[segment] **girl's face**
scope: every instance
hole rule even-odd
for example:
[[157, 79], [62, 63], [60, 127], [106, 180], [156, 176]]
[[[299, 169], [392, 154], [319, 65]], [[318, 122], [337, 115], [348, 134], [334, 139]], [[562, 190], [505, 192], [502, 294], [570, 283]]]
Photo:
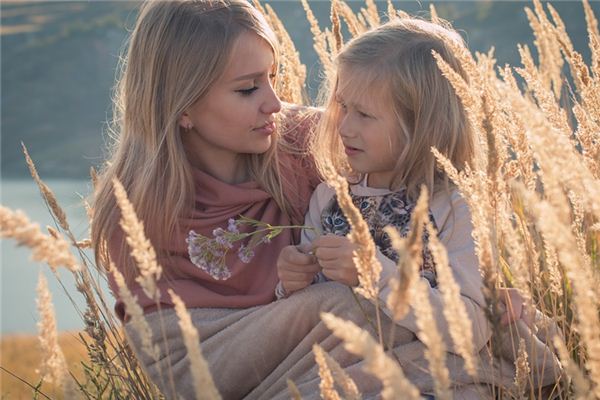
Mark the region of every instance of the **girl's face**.
[[192, 127], [193, 129], [183, 134], [183, 140], [189, 160], [191, 164], [224, 181], [232, 183], [245, 181], [248, 177], [243, 164], [241, 154], [262, 154], [270, 148], [275, 131], [274, 114], [280, 111], [281, 104], [272, 86], [274, 59], [271, 47], [255, 33], [245, 32], [237, 40], [232, 50], [231, 58], [221, 78], [216, 81], [205, 96], [192, 105], [181, 117], [180, 124], [185, 129]]
[[360, 76], [340, 67], [338, 77], [338, 83], [335, 95], [340, 109], [340, 117], [338, 123], [338, 132], [344, 145], [349, 164], [356, 172], [368, 174], [368, 186], [382, 188], [390, 188], [395, 174], [395, 167], [400, 151], [399, 128], [392, 108], [388, 102], [383, 101], [384, 95], [372, 88], [366, 91], [357, 90]]

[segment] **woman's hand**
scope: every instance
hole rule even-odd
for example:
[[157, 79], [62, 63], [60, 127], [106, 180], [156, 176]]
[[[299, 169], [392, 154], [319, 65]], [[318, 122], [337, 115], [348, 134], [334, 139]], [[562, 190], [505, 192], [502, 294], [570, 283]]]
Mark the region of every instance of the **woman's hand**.
[[314, 277], [321, 269], [314, 256], [309, 254], [304, 254], [308, 251], [308, 246], [287, 246], [282, 249], [278, 258], [277, 263], [278, 276], [287, 295], [289, 295], [310, 285], [313, 281]]
[[331, 280], [339, 282], [349, 286], [354, 286], [358, 285], [358, 274], [353, 260], [354, 254], [358, 247], [357, 245], [353, 243], [346, 237], [329, 234], [319, 237], [313, 241], [313, 251], [318, 261], [318, 264], [322, 267], [324, 275]]

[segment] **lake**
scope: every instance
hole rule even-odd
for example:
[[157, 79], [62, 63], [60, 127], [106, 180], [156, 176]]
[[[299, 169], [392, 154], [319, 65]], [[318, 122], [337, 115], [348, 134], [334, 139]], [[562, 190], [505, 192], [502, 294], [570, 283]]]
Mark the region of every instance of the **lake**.
[[[0, 321], [0, 333], [4, 335], [10, 333], [35, 333], [38, 317], [36, 309], [36, 288], [40, 271], [46, 276], [53, 298], [57, 321], [58, 330], [82, 330], [83, 324], [71, 302], [47, 265], [31, 261], [29, 248], [17, 247], [14, 240], [2, 239], [0, 251], [0, 302], [1, 306]], [[26, 213], [31, 221], [38, 223], [46, 233], [45, 227], [55, 225], [42, 199], [37, 186], [31, 179], [15, 180], [3, 179], [0, 183], [0, 203], [14, 210], [19, 209]], [[89, 181], [79, 180], [46, 180], [45, 182], [52, 190], [66, 213], [72, 230], [78, 240], [89, 237], [89, 226], [82, 199], [90, 193], [91, 189]], [[70, 272], [64, 268], [57, 270], [68, 292], [82, 308], [84, 303], [83, 299], [76, 289]]]

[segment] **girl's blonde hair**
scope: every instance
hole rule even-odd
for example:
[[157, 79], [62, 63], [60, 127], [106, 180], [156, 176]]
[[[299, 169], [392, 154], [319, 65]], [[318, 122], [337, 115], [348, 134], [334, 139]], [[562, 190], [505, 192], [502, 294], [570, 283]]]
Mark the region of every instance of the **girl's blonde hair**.
[[[431, 151], [433, 146], [451, 160], [455, 167], [461, 170], [474, 158], [474, 136], [465, 111], [451, 85], [440, 71], [432, 54], [435, 50], [456, 71], [467, 81], [467, 77], [447, 41], [458, 41], [463, 45], [462, 39], [456, 32], [443, 26], [416, 19], [407, 18], [393, 20], [350, 41], [337, 57], [337, 70], [344, 69], [352, 79], [349, 84], [352, 91], [373, 104], [384, 105], [393, 110], [397, 124], [401, 147], [395, 168], [395, 175], [391, 189], [407, 188], [409, 196], [416, 199], [421, 185], [425, 185], [432, 194], [441, 184], [448, 185], [448, 178], [435, 167], [435, 159]], [[358, 177], [349, 167], [338, 132], [341, 108], [335, 98], [339, 83], [336, 75], [333, 79], [326, 101], [326, 110], [320, 122], [311, 147], [322, 176], [328, 163], [340, 173], [349, 177]]]
[[[182, 142], [179, 120], [183, 112], [205, 95], [224, 71], [230, 59], [233, 46], [242, 32], [253, 32], [266, 41], [272, 49], [276, 61], [278, 57], [277, 39], [263, 16], [245, 0], [191, 0], [187, 1], [148, 1], [142, 6], [129, 42], [128, 51], [122, 62], [120, 79], [117, 84], [114, 102], [114, 121], [111, 132], [114, 139], [109, 160], [101, 174], [95, 189], [92, 234], [97, 263], [105, 265], [108, 258], [107, 241], [113, 237], [118, 226], [119, 211], [114, 196], [112, 180], [117, 177], [124, 186], [140, 220], [144, 222], [146, 233], [157, 250], [159, 258], [167, 255], [164, 250], [178, 228], [178, 219], [192, 208], [195, 187], [190, 164], [187, 160]], [[281, 189], [277, 151], [280, 141], [276, 137], [267, 153], [247, 156], [247, 164], [252, 178], [271, 194], [284, 212], [289, 213], [289, 206]], [[124, 275], [129, 279], [137, 275], [126, 249], [125, 240], [121, 240], [121, 260], [114, 260], [124, 267]]]

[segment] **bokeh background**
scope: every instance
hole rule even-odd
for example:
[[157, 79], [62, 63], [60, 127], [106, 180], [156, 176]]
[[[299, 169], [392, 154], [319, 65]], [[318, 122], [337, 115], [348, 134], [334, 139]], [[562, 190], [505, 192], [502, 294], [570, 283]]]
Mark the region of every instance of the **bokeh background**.
[[[34, 2], [2, 0], [0, 4], [1, 75], [0, 164], [1, 172], [0, 203], [13, 208], [20, 208], [41, 225], [53, 225], [49, 215], [28, 172], [21, 150], [21, 141], [27, 146], [42, 178], [53, 189], [69, 216], [74, 232], [82, 238], [87, 237], [88, 229], [82, 202], [91, 189], [88, 180], [90, 166], [100, 166], [106, 152], [106, 126], [111, 117], [111, 93], [125, 40], [135, 21], [137, 2], [111, 1]], [[526, 44], [533, 48], [533, 37], [523, 8], [532, 6], [531, 2], [455, 1], [435, 1], [439, 16], [450, 21], [463, 35], [472, 51], [486, 52], [494, 46], [498, 65], [520, 65], [516, 43]], [[46, 267], [29, 261], [29, 251], [15, 247], [13, 242], [2, 240], [0, 252], [0, 335], [36, 332], [35, 288], [40, 270], [47, 275], [53, 292], [59, 330], [81, 329], [81, 322], [69, 300]], [[307, 92], [314, 99], [320, 83], [320, 69], [305, 13], [299, 0], [268, 1], [284, 22], [308, 70]], [[578, 1], [554, 1], [553, 5], [564, 20], [575, 47], [588, 59], [587, 38], [582, 6]], [[430, 2], [394, 1], [395, 7], [413, 14], [427, 16]], [[329, 1], [310, 1], [311, 8], [323, 26], [329, 25]], [[358, 9], [364, 6], [363, 1], [349, 1], [351, 8]], [[600, 2], [591, 2], [596, 15], [600, 15]], [[386, 10], [386, 1], [379, 1], [378, 5], [382, 12]], [[66, 285], [73, 285], [66, 273], [62, 273]]]

